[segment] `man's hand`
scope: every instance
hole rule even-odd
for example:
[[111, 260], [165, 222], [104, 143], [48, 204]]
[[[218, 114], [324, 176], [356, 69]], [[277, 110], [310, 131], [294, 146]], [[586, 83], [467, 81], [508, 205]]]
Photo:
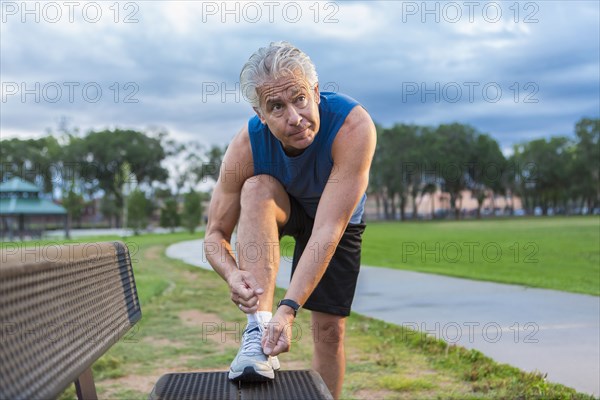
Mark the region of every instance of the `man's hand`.
[[263, 334], [262, 342], [263, 351], [266, 355], [275, 356], [283, 352], [287, 352], [290, 350], [291, 346], [292, 324], [294, 320], [293, 310], [286, 306], [284, 306], [279, 308], [271, 320], [267, 325], [267, 327]]
[[258, 296], [264, 292], [263, 288], [260, 287], [253, 274], [247, 271], [239, 270], [235, 270], [229, 277], [228, 282], [231, 294], [231, 299], [244, 313], [248, 314], [257, 312], [258, 308], [259, 300]]

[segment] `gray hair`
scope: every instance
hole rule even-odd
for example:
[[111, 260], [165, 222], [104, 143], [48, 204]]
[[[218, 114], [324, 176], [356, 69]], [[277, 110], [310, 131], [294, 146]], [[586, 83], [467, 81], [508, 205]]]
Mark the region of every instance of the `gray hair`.
[[318, 82], [318, 76], [314, 65], [309, 56], [288, 42], [282, 41], [271, 42], [269, 46], [260, 48], [252, 55], [243, 67], [240, 76], [240, 83], [242, 94], [247, 101], [254, 107], [259, 107], [259, 97], [257, 89], [266, 82], [277, 79], [284, 76], [292, 75], [299, 72], [305, 77], [312, 89]]

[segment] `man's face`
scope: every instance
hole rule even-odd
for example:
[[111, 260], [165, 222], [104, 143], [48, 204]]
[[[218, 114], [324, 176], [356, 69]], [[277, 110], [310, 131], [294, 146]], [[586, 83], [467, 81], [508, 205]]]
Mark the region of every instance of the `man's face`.
[[312, 143], [320, 127], [320, 119], [318, 106], [319, 102], [319, 94], [318, 85], [311, 89], [309, 84], [301, 74], [283, 77], [266, 83], [257, 89], [260, 100], [260, 108], [254, 108], [262, 123], [266, 124], [272, 133], [281, 143], [287, 154], [293, 156], [299, 154]]

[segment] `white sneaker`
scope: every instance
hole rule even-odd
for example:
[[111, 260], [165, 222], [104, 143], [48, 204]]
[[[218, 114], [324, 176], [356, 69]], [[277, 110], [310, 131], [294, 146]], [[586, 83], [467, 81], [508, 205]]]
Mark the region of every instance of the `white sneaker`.
[[257, 382], [266, 381], [274, 379], [274, 365], [273, 358], [275, 358], [279, 370], [279, 361], [274, 357], [269, 357], [263, 353], [261, 342], [263, 332], [263, 328], [258, 324], [247, 325], [242, 337], [242, 343], [239, 350], [230, 367], [229, 375], [228, 376], [230, 380], [248, 382]]

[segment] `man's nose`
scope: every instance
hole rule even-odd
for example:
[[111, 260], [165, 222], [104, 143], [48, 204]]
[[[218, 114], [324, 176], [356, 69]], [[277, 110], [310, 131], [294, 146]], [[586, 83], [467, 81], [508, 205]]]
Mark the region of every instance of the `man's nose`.
[[300, 123], [302, 119], [302, 117], [293, 106], [289, 107], [288, 108], [288, 123], [293, 126], [297, 126], [301, 124]]

